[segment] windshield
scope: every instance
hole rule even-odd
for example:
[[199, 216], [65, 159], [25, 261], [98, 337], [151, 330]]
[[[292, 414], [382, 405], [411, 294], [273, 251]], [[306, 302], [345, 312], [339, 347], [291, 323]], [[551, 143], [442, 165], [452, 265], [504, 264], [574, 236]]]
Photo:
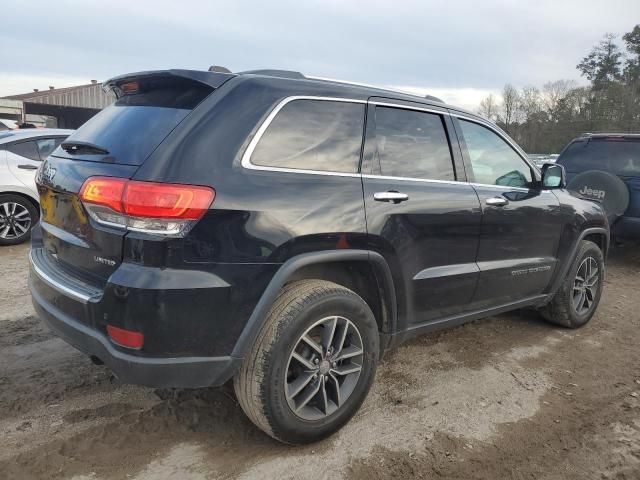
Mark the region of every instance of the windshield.
[[589, 141], [578, 141], [571, 144], [558, 160], [569, 173], [577, 173], [588, 170], [600, 170], [607, 171], [619, 176], [640, 176], [640, 139], [598, 139], [594, 138]]

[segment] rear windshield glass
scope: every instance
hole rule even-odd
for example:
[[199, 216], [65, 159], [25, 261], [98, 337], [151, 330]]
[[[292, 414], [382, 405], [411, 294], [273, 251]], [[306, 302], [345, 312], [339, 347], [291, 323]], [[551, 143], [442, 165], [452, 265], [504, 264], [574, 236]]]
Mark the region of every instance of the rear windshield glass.
[[589, 142], [581, 141], [572, 143], [557, 161], [564, 166], [566, 170], [572, 173], [577, 173], [588, 170], [604, 170], [620, 176], [640, 176], [640, 140], [619, 140], [593, 139]]
[[[54, 155], [82, 160], [134, 165], [141, 165], [154, 150], [165, 138], [190, 112], [194, 107], [212, 91], [211, 87], [191, 82], [187, 85], [184, 81], [176, 82], [170, 85], [155, 78], [152, 83], [140, 81], [139, 89], [132, 93], [121, 96], [117, 101], [94, 116], [63, 142], [62, 146], [55, 151]], [[65, 144], [73, 144], [74, 142], [87, 143], [106, 151], [107, 154], [87, 152], [71, 153], [64, 150]]]

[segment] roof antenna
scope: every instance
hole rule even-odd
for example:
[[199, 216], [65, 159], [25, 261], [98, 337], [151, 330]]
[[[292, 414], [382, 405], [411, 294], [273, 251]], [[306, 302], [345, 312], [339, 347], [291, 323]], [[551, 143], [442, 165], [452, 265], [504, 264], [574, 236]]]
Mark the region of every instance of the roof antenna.
[[221, 66], [213, 65], [208, 68], [209, 73], [210, 72], [219, 73], [232, 73], [228, 68]]

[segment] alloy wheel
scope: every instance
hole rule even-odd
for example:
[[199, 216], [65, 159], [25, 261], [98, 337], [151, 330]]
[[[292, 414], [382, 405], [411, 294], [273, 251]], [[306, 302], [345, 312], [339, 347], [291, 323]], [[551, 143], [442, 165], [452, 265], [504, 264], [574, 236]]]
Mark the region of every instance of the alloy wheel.
[[0, 204], [0, 238], [11, 240], [19, 238], [28, 233], [31, 225], [31, 217], [27, 208], [19, 203], [9, 201]]
[[284, 388], [287, 402], [294, 414], [303, 419], [312, 421], [322, 419], [336, 412], [352, 394], [358, 382], [362, 369], [364, 351], [361, 335], [354, 323], [342, 316], [331, 316], [319, 320], [306, 330], [298, 340], [289, 356]]
[[587, 257], [581, 262], [574, 280], [573, 293], [573, 306], [576, 312], [580, 315], [584, 315], [590, 310], [594, 303], [598, 289], [600, 274], [597, 261], [592, 257]]

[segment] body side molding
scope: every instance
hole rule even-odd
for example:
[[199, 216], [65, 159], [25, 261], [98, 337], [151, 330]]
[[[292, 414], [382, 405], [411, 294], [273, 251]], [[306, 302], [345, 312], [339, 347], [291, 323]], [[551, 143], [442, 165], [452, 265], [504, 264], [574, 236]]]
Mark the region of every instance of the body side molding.
[[480, 270], [477, 263], [473, 262], [471, 263], [457, 264], [432, 267], [422, 270], [413, 277], [413, 280], [420, 280], [467, 274], [479, 273]]

